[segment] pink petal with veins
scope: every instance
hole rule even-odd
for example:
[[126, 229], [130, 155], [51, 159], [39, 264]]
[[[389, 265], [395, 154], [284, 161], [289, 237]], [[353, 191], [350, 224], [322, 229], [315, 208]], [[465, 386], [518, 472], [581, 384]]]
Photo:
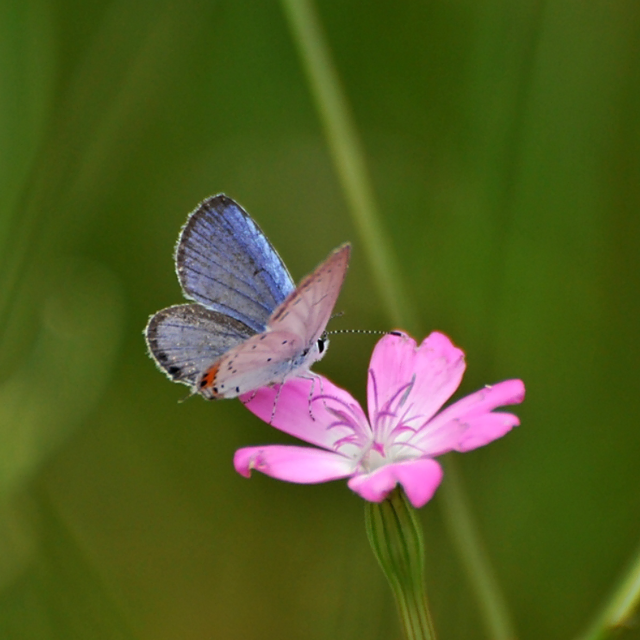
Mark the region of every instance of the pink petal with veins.
[[314, 374], [314, 379], [296, 377], [287, 381], [281, 386], [265, 387], [241, 396], [242, 401], [248, 409], [261, 419], [280, 430], [304, 441], [330, 450], [334, 449], [335, 443], [353, 432], [353, 425], [348, 429], [333, 426], [337, 421], [335, 414], [327, 410], [328, 407], [344, 409], [345, 405], [350, 407], [356, 424], [368, 432], [368, 423], [363, 411], [355, 399], [346, 391], [338, 387], [325, 377]]
[[248, 447], [237, 450], [234, 456], [235, 471], [248, 478], [253, 469], [275, 478], [291, 482], [307, 484], [324, 482], [349, 476], [353, 472], [354, 464], [350, 459], [339, 454], [319, 449], [282, 445], [269, 445], [260, 447]]
[[435, 460], [428, 458], [422, 458], [385, 465], [368, 474], [356, 475], [348, 481], [348, 486], [366, 500], [380, 503], [399, 482], [402, 486], [413, 507], [419, 508], [431, 499], [442, 479], [442, 470], [440, 466]]
[[418, 348], [414, 339], [405, 334], [398, 336], [390, 334], [382, 338], [375, 347], [371, 360], [368, 384], [368, 407], [370, 419], [374, 425], [377, 412], [384, 408], [386, 403], [395, 396], [399, 399], [403, 397], [403, 388], [410, 390], [402, 406], [409, 408], [411, 416], [419, 416], [422, 423], [433, 416], [455, 391], [459, 385], [465, 370], [464, 353], [453, 345], [445, 335], [433, 331]]
[[463, 398], [446, 408], [425, 425], [411, 441], [413, 445], [417, 446], [429, 455], [439, 455], [451, 450], [466, 451], [482, 446], [503, 435], [520, 422], [516, 416], [508, 413], [492, 412], [496, 407], [520, 403], [524, 400], [525, 389], [522, 380], [508, 380], [480, 390]]
[[467, 428], [454, 449], [460, 452], [466, 452], [485, 445], [498, 438], [502, 437], [514, 427], [520, 424], [518, 417], [513, 414], [498, 412], [493, 412], [488, 414], [468, 419], [466, 424]]

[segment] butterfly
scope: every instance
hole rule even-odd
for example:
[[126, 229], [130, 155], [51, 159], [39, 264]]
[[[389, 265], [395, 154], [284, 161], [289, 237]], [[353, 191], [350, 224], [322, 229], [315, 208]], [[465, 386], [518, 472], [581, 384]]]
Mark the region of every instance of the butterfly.
[[274, 248], [256, 223], [242, 207], [229, 197], [220, 194], [206, 199], [190, 214], [180, 234], [175, 253], [176, 270], [184, 295], [194, 303], [170, 306], [153, 315], [146, 326], [145, 335], [150, 355], [171, 380], [191, 386], [191, 391], [208, 399], [233, 398], [265, 386], [283, 382], [291, 377], [308, 374], [312, 364], [324, 356], [328, 343], [325, 330], [345, 278], [350, 255], [349, 243], [339, 247], [296, 287], [288, 271]]

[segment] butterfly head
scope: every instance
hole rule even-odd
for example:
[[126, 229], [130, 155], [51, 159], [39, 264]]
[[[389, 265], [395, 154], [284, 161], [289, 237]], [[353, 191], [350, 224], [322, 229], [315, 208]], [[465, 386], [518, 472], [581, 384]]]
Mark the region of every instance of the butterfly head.
[[315, 346], [317, 350], [318, 355], [317, 360], [321, 359], [325, 354], [329, 344], [328, 334], [325, 330], [318, 339]]

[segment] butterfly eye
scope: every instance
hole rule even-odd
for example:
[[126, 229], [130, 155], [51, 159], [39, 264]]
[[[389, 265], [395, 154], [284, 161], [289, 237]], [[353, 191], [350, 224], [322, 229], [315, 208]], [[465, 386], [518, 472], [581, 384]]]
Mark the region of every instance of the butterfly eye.
[[318, 339], [317, 344], [318, 352], [319, 354], [323, 354], [325, 350], [328, 343], [328, 339], [326, 335], [323, 335]]

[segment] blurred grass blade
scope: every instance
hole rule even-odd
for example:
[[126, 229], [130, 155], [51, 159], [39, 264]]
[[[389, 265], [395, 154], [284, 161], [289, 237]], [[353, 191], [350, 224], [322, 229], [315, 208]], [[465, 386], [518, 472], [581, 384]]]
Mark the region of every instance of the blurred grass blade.
[[6, 255], [10, 239], [8, 235], [11, 219], [15, 214], [18, 199], [35, 156], [41, 143], [52, 101], [55, 72], [55, 61], [50, 4], [36, 0], [8, 0], [0, 4], [0, 150], [0, 251], [0, 255]]
[[[370, 265], [382, 299], [393, 323], [421, 335], [415, 311], [407, 302], [397, 260], [383, 227], [366, 168], [363, 151], [353, 121], [314, 8], [310, 0], [282, 0], [282, 5], [303, 64], [343, 189], [367, 253]], [[445, 492], [442, 498], [447, 504], [446, 511], [458, 515], [448, 519], [457, 548], [470, 576], [488, 628], [493, 638], [503, 640], [514, 637], [505, 599], [501, 592], [482, 546], [464, 497], [459, 475], [451, 465], [446, 482], [453, 484], [457, 490]]]
[[[55, 452], [95, 405], [105, 386], [118, 348], [123, 316], [123, 303], [120, 289], [110, 272], [94, 263], [70, 262], [51, 279], [51, 294], [42, 302], [41, 325], [30, 355], [0, 386], [0, 544], [3, 552], [0, 556], [0, 612], [10, 599], [15, 587], [33, 564], [38, 554], [39, 535], [35, 535], [15, 504], [16, 495], [24, 498], [24, 489], [44, 463]], [[0, 633], [0, 637], [46, 638], [15, 620], [15, 636]]]
[[[23, 180], [16, 185], [17, 193], [12, 200], [14, 207], [3, 212], [3, 221], [0, 230], [0, 261], [0, 371], [10, 370], [14, 363], [5, 356], [5, 345], [14, 341], [16, 337], [7, 334], [7, 324], [25, 322], [16, 306], [26, 282], [37, 283], [37, 272], [55, 260], [55, 252], [67, 250], [74, 237], [67, 225], [77, 225], [89, 216], [108, 181], [107, 177], [119, 164], [115, 159], [124, 146], [130, 146], [135, 133], [139, 130], [139, 120], [160, 86], [157, 77], [171, 66], [171, 54], [166, 47], [166, 41], [174, 41], [179, 9], [165, 2], [142, 1], [134, 5], [120, 0], [109, 4], [96, 36], [79, 64], [70, 70], [61, 85], [63, 90], [49, 110], [48, 133], [40, 142], [38, 153], [29, 157]], [[4, 128], [11, 130], [16, 124], [8, 120]], [[13, 146], [19, 148], [23, 142], [21, 137]], [[25, 110], [14, 109], [7, 114]]]
[[304, 0], [282, 0], [282, 5], [299, 52], [324, 129], [330, 151], [352, 215], [363, 243], [379, 294], [393, 325], [415, 333], [420, 332], [415, 312], [407, 301], [397, 259], [390, 243], [385, 239], [389, 237], [384, 227], [367, 171], [363, 150], [342, 89], [323, 36], [319, 22], [311, 3]]
[[631, 564], [629, 570], [622, 579], [610, 598], [593, 623], [591, 627], [584, 635], [580, 636], [579, 640], [603, 640], [626, 627], [630, 627], [632, 619], [640, 604], [640, 549], [639, 547]]
[[445, 481], [440, 489], [440, 498], [448, 528], [453, 534], [455, 543], [470, 581], [474, 588], [485, 625], [488, 637], [497, 640], [514, 640], [517, 636], [509, 615], [506, 600], [503, 595], [484, 547], [475, 531], [475, 527], [461, 482], [461, 475], [454, 458], [447, 456], [441, 462], [445, 470]]
[[[13, 292], [13, 286], [19, 266], [13, 257], [23, 252], [29, 241], [15, 231], [24, 227], [22, 201], [35, 163], [42, 146], [52, 106], [56, 67], [53, 33], [53, 17], [50, 3], [33, 0], [9, 0], [0, 4], [0, 150], [0, 264], [0, 342], [7, 313], [8, 301]], [[0, 355], [3, 366], [1, 370], [6, 371], [6, 345], [2, 344]]]
[[0, 496], [10, 495], [31, 476], [46, 457], [51, 454], [88, 413], [102, 393], [119, 343], [123, 316], [123, 304], [119, 287], [110, 273], [100, 266], [85, 262], [70, 262], [54, 276], [50, 294], [42, 303], [41, 326], [29, 356], [0, 387]]

